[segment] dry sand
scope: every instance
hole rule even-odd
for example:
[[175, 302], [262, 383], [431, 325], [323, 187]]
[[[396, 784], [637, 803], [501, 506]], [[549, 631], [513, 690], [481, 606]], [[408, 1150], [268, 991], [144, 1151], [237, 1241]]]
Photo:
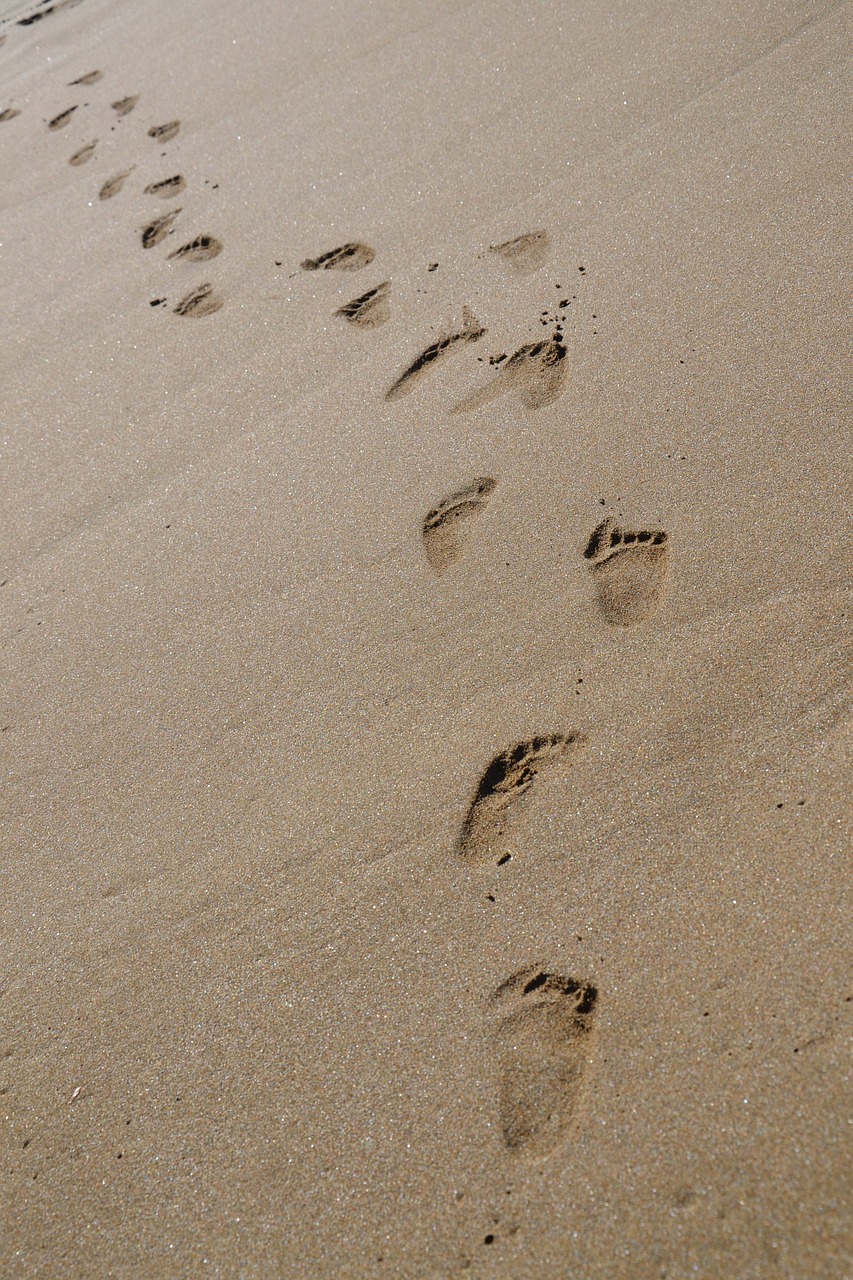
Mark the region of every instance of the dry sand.
[[488, 1277], [575, 1280], [849, 1277], [850, 1031], [848, 455], [843, 416], [842, 187], [844, 8], [822, 0], [700, 5], [369, 1], [10, 5], [1, 6], [2, 622], [3, 879], [0, 966], [1, 1266], [2, 1277]]

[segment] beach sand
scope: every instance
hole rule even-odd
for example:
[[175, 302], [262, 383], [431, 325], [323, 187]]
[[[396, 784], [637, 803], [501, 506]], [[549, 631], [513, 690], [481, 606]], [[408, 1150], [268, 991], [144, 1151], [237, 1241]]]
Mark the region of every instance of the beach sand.
[[843, 181], [845, 10], [820, 0], [690, 6], [308, 0], [239, 4], [82, 2], [0, 6], [0, 292], [2, 384], [3, 892], [0, 898], [0, 1266], [3, 1276], [620, 1280], [850, 1277], [850, 972], [849, 436], [844, 432]]

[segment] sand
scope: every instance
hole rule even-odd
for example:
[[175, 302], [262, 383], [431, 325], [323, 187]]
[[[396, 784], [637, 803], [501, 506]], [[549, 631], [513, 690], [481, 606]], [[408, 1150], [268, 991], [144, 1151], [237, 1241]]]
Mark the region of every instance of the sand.
[[0, 901], [0, 1269], [4, 1277], [496, 1277], [520, 1280], [850, 1277], [849, 568], [843, 280], [844, 9], [807, 0], [729, 5], [348, 2], [7, 4], [0, 7], [0, 289], [3, 446], [2, 661], [3, 891]]

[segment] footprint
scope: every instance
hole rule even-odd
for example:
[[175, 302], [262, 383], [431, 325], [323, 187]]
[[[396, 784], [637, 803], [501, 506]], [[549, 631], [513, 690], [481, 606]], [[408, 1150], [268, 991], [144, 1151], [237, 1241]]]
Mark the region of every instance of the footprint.
[[74, 112], [78, 109], [78, 105], [74, 105], [61, 113], [48, 122], [48, 126], [49, 130], [54, 131], [58, 130], [64, 127], [69, 123]]
[[626, 531], [608, 516], [592, 533], [583, 554], [585, 558], [594, 561], [590, 567], [595, 581], [599, 608], [606, 621], [616, 625], [628, 626], [646, 620], [657, 607], [664, 590], [668, 568], [667, 534], [661, 530]]
[[144, 189], [144, 194], [154, 195], [164, 198], [170, 198], [178, 194], [185, 189], [186, 183], [182, 175], [175, 175], [167, 179], [148, 184]]
[[551, 339], [523, 346], [508, 359], [491, 383], [470, 393], [451, 410], [451, 414], [460, 414], [474, 411], [510, 392], [516, 392], [525, 407], [534, 410], [554, 403], [564, 391], [568, 378], [567, 350], [558, 331]]
[[545, 230], [539, 230], [515, 237], [500, 244], [490, 246], [490, 251], [500, 256], [518, 273], [528, 274], [542, 267], [548, 259], [550, 253], [551, 241], [549, 233]]
[[69, 83], [69, 87], [84, 85], [90, 85], [97, 82], [102, 78], [103, 74], [100, 70], [95, 70], [79, 77]]
[[69, 159], [69, 163], [73, 166], [78, 166], [87, 162], [93, 155], [97, 146], [98, 139], [95, 140], [85, 145], [72, 155]]
[[483, 513], [497, 482], [491, 477], [479, 477], [463, 488], [446, 497], [424, 517], [423, 536], [427, 560], [435, 572], [440, 574], [461, 557], [464, 527], [470, 519]]
[[99, 195], [99, 200], [106, 200], [112, 198], [120, 192], [126, 179], [136, 166], [117, 175], [105, 182], [100, 190]]
[[375, 328], [387, 322], [390, 317], [390, 306], [388, 300], [390, 289], [390, 282], [384, 282], [349, 302], [335, 312], [336, 316], [341, 316], [356, 326], [364, 328]]
[[168, 255], [170, 259], [184, 259], [192, 261], [203, 261], [211, 259], [221, 253], [223, 247], [220, 241], [214, 236], [205, 234], [198, 236], [193, 240], [182, 246]]
[[5, 108], [0, 114], [0, 123], [8, 121], [16, 117], [21, 114], [20, 109], [14, 108]]
[[161, 242], [169, 233], [174, 222], [182, 210], [178, 208], [170, 211], [155, 219], [142, 230], [142, 245], [144, 249], [152, 248]]
[[582, 1094], [588, 1059], [596, 1039], [595, 1018], [598, 991], [591, 983], [547, 971], [539, 966], [530, 966], [512, 975], [496, 990], [490, 1002], [499, 1019], [490, 1037], [498, 1075], [498, 1109], [501, 1130], [505, 1146], [519, 1157], [536, 1160], [544, 1158], [565, 1141], [577, 1113]]
[[174, 138], [180, 130], [181, 122], [176, 120], [157, 126], [153, 126], [148, 129], [148, 136], [158, 142], [167, 142]]
[[325, 270], [340, 270], [353, 271], [362, 269], [371, 263], [375, 257], [375, 250], [365, 244], [357, 242], [351, 242], [322, 254], [315, 259], [306, 259], [301, 262], [301, 268], [306, 271]]
[[135, 95], [126, 97], [111, 104], [112, 108], [116, 113], [120, 117], [127, 115], [134, 109], [137, 104], [139, 99], [139, 95]]
[[213, 293], [213, 285], [206, 283], [197, 287], [183, 298], [174, 309], [175, 314], [181, 316], [201, 317], [209, 315], [219, 310], [223, 304], [222, 300]]
[[570, 747], [581, 744], [582, 738], [577, 734], [556, 734], [539, 737], [520, 743], [494, 757], [481, 778], [463, 824], [458, 843], [458, 854], [472, 865], [483, 865], [492, 861], [502, 866], [513, 855], [507, 847], [508, 834], [519, 803], [531, 787], [538, 774], [562, 760]]
[[417, 382], [428, 369], [447, 356], [457, 345], [479, 340], [487, 331], [477, 320], [470, 308], [463, 307], [463, 327], [458, 331], [443, 334], [414, 360], [395, 381], [386, 393], [386, 400], [393, 401], [410, 392]]

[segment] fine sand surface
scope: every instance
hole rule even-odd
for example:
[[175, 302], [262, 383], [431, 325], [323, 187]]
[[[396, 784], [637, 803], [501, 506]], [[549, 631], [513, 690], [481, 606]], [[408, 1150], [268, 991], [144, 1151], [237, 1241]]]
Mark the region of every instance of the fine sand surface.
[[573, 1280], [835, 1280], [851, 1272], [849, 788], [849, 435], [844, 431], [844, 9], [828, 0], [727, 3], [341, 0], [19, 3], [0, 3], [0, 306], [2, 382], [2, 893], [0, 897], [0, 1273], [4, 1278], [173, 1277]]

